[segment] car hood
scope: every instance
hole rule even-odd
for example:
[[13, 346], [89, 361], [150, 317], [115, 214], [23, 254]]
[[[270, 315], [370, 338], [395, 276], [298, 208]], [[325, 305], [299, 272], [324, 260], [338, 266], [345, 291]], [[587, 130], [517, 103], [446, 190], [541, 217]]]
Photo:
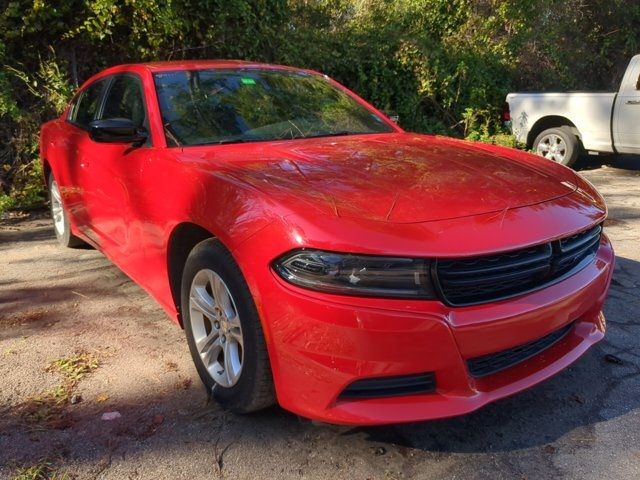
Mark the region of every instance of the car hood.
[[575, 178], [571, 171], [546, 160], [513, 150], [433, 136], [399, 133], [382, 135], [366, 135], [299, 140], [262, 144], [227, 145], [203, 150], [199, 158], [212, 165], [218, 173], [258, 189], [273, 200], [281, 199], [291, 210], [306, 209], [311, 205], [322, 211], [336, 216], [396, 223], [414, 223], [476, 215], [542, 203], [576, 191]]

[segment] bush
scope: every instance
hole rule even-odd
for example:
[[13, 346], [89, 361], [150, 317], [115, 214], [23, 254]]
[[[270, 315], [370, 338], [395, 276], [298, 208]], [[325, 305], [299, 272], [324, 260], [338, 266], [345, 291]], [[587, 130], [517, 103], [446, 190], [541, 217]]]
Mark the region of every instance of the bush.
[[637, 26], [640, 20], [640, 5], [622, 0], [365, 0], [74, 0], [59, 2], [45, 0], [13, 0], [0, 6], [0, 210], [37, 204], [42, 199], [37, 159], [38, 125], [60, 113], [76, 86], [104, 67], [119, 63], [190, 58], [239, 58], [288, 64], [320, 70], [334, 77], [382, 109], [397, 111], [402, 126], [413, 131], [445, 134], [514, 146], [499, 124], [499, 110], [508, 91], [520, 89], [615, 88], [631, 55], [638, 50]]

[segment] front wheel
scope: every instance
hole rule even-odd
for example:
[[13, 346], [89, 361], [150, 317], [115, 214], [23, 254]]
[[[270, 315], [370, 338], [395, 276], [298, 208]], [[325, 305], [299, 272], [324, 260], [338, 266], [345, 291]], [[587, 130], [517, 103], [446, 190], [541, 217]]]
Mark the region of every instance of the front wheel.
[[54, 231], [58, 242], [61, 246], [70, 248], [77, 247], [84, 245], [83, 241], [71, 233], [71, 230], [67, 213], [64, 207], [59, 187], [53, 175], [49, 175], [48, 185], [50, 200], [50, 211], [54, 226]]
[[580, 150], [579, 140], [569, 127], [563, 125], [562, 127], [552, 128], [545, 130], [538, 135], [535, 140], [533, 146], [534, 151], [539, 155], [556, 162], [569, 167], [575, 162], [578, 157]]
[[249, 413], [272, 405], [275, 399], [270, 366], [263, 333], [254, 302], [248, 287], [234, 259], [221, 243], [214, 239], [208, 239], [197, 245], [188, 256], [183, 275], [181, 291], [181, 308], [184, 327], [191, 354], [200, 378], [216, 400], [224, 407], [236, 413]]

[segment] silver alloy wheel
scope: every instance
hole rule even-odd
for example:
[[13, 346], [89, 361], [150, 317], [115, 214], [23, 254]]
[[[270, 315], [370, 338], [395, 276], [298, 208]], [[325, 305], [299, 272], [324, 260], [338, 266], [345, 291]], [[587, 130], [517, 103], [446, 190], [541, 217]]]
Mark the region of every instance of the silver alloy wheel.
[[61, 196], [57, 183], [54, 179], [51, 183], [50, 193], [51, 195], [51, 207], [52, 215], [54, 223], [54, 227], [58, 235], [60, 236], [64, 235], [65, 231], [65, 220], [64, 216], [65, 214], [62, 203]]
[[538, 155], [542, 156], [550, 160], [560, 163], [564, 161], [567, 151], [567, 146], [563, 138], [556, 134], [548, 134], [543, 137], [538, 144], [536, 150]]
[[196, 347], [205, 367], [215, 382], [222, 387], [229, 388], [236, 384], [240, 377], [242, 371], [243, 357], [243, 338], [239, 315], [233, 298], [227, 286], [219, 275], [210, 269], [202, 269], [194, 277], [190, 288], [189, 305], [191, 326]]

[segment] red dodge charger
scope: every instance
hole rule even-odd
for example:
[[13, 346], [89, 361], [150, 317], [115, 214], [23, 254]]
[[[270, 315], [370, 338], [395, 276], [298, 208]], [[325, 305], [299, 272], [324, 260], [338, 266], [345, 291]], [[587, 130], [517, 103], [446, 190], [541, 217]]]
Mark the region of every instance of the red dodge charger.
[[101, 251], [158, 301], [174, 321], [184, 328], [190, 351], [202, 381], [221, 405], [235, 412], [249, 412], [277, 403], [302, 416], [333, 423], [376, 424], [415, 421], [463, 414], [541, 382], [571, 364], [605, 335], [602, 309], [615, 262], [612, 247], [602, 230], [607, 207], [592, 185], [571, 170], [542, 158], [510, 149], [405, 132], [374, 107], [323, 74], [301, 69], [234, 61], [187, 61], [117, 66], [88, 79], [61, 117], [45, 124], [41, 131], [41, 156], [51, 197], [51, 211], [57, 238], [64, 247], [86, 242]]

